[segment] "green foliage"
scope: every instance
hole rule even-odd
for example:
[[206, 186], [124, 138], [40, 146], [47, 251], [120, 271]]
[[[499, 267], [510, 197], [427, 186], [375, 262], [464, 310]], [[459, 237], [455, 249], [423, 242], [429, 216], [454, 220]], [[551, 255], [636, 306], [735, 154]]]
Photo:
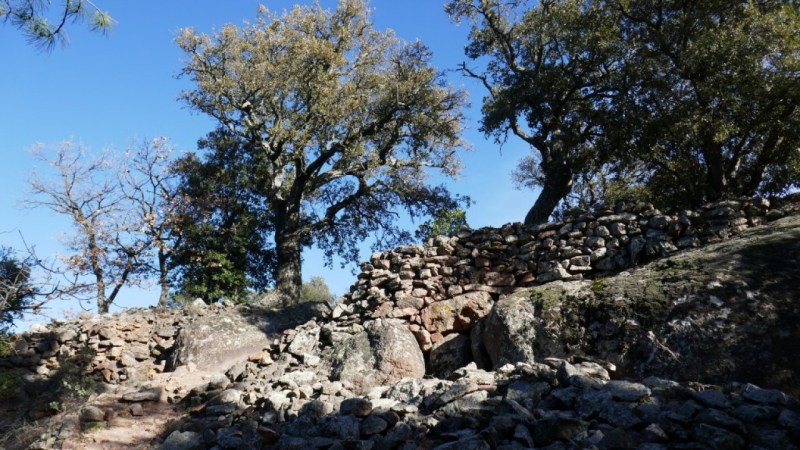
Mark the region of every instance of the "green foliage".
[[313, 276], [310, 281], [303, 284], [300, 291], [301, 293], [300, 302], [306, 302], [325, 303], [330, 305], [334, 303], [335, 299], [323, 277], [319, 276]]
[[482, 71], [462, 64], [462, 72], [482, 82], [488, 92], [483, 104], [482, 131], [502, 142], [512, 133], [532, 147], [533, 153], [525, 164], [535, 163], [536, 171], [523, 170], [519, 173], [529, 176], [523, 183], [541, 188], [541, 193], [524, 220], [530, 225], [546, 221], [557, 205], [569, 192], [576, 177], [590, 173], [605, 163], [605, 155], [596, 151], [595, 146], [609, 118], [608, 100], [616, 94], [623, 79], [618, 69], [626, 56], [618, 44], [619, 31], [615, 20], [596, 1], [550, 0], [533, 3], [507, 0], [451, 0], [446, 11], [457, 21], [466, 20], [473, 24], [465, 54], [474, 61], [488, 61]]
[[100, 9], [91, 1], [85, 0], [64, 0], [61, 8], [51, 9], [51, 2], [44, 2], [36, 0], [0, 0], [0, 20], [7, 21], [22, 31], [31, 43], [45, 49], [51, 50], [57, 42], [64, 44], [68, 42], [65, 28], [68, 22], [85, 21], [91, 30], [105, 33], [111, 29], [115, 22], [108, 12]]
[[[446, 8], [453, 18], [473, 23], [466, 55], [476, 61], [489, 61], [482, 71], [463, 65], [462, 72], [482, 82], [488, 91], [483, 107], [482, 130], [503, 142], [509, 132], [521, 138], [535, 150], [514, 174], [519, 186], [541, 188], [541, 192], [525, 223], [543, 221], [561, 201], [563, 206], [588, 193], [579, 191], [609, 175], [637, 187], [625, 195], [654, 196], [663, 207], [686, 207], [726, 197], [778, 194], [800, 185], [800, 34], [800, 15], [796, 2], [712, 0], [694, 3], [681, 0], [551, 0], [532, 3], [507, 0], [452, 0]], [[609, 186], [609, 194], [623, 186]]]
[[262, 291], [269, 286], [274, 265], [274, 250], [269, 242], [272, 231], [270, 212], [258, 197], [252, 171], [248, 170], [246, 157], [236, 142], [218, 134], [210, 136], [214, 146], [208, 141], [201, 141], [201, 147], [210, 151], [202, 162], [196, 155], [190, 154], [176, 162], [175, 171], [181, 175], [180, 195], [184, 200], [183, 209], [175, 223], [176, 233], [181, 236], [171, 262], [176, 269], [178, 279], [177, 296], [191, 299], [199, 297], [209, 303], [223, 298], [238, 303], [247, 298], [250, 291]]
[[440, 235], [447, 236], [455, 236], [462, 227], [467, 226], [466, 212], [462, 209], [456, 208], [457, 209], [441, 210], [436, 214], [432, 220], [429, 220], [421, 224], [415, 235], [417, 239], [423, 242], [429, 239]]
[[76, 354], [70, 357], [63, 355], [58, 355], [59, 368], [56, 375], [51, 381], [54, 385], [51, 392], [57, 400], [51, 401], [50, 406], [55, 411], [65, 411], [80, 403], [91, 395], [97, 389], [97, 382], [93, 375], [86, 373], [96, 352], [88, 346], [82, 346]]
[[767, 0], [758, 2], [717, 0], [701, 2], [629, 0], [622, 2], [608, 2], [610, 14], [616, 15], [628, 54], [624, 68], [630, 86], [612, 104], [618, 118], [624, 119], [617, 123], [606, 144], [625, 163], [645, 163], [648, 171], [645, 183], [669, 205], [685, 206], [726, 197], [759, 194], [776, 194], [800, 183], [800, 79], [797, 75], [800, 70], [800, 13], [795, 2]]
[[16, 370], [5, 370], [0, 372], [0, 401], [10, 401], [16, 399], [22, 382], [20, 375]]
[[189, 106], [218, 120], [219, 128], [204, 141], [211, 154], [202, 164], [211, 164], [218, 149], [230, 149], [227, 160], [217, 159], [213, 166], [243, 168], [226, 188], [226, 202], [241, 197], [258, 212], [257, 234], [274, 238], [274, 247], [262, 246], [263, 251], [274, 251], [272, 280], [287, 298], [297, 298], [301, 284], [301, 250], [313, 243], [324, 251], [329, 265], [336, 254], [349, 261], [358, 261], [358, 247], [366, 238], [377, 237], [376, 247], [410, 241], [410, 233], [396, 227], [394, 209], [403, 208], [413, 216], [431, 215], [440, 209], [457, 207], [457, 202], [444, 187], [426, 184], [430, 170], [438, 170], [449, 176], [457, 173], [464, 94], [444, 84], [442, 76], [430, 63], [431, 53], [421, 42], [404, 43], [389, 32], [374, 30], [365, 1], [344, 0], [333, 12], [316, 6], [296, 7], [279, 17], [262, 7], [257, 22], [241, 27], [227, 25], [213, 36], [183, 30], [177, 42], [188, 58], [183, 73], [194, 81], [194, 89], [181, 94]]
[[37, 290], [30, 284], [30, 262], [26, 260], [21, 260], [15, 256], [14, 251], [7, 247], [0, 247], [0, 335], [6, 332], [9, 327], [13, 324], [13, 320], [20, 317], [24, 311], [28, 310], [32, 306], [32, 302], [37, 294]]

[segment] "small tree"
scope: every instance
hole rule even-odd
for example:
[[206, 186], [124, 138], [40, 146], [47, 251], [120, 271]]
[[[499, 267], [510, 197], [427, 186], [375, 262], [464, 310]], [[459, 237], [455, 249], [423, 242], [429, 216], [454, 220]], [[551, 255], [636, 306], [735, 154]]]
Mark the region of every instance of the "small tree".
[[306, 302], [324, 303], [331, 306], [334, 302], [335, 298], [326, 282], [324, 278], [320, 276], [315, 276], [310, 279], [310, 281], [302, 284], [301, 291], [301, 301]]
[[[72, 253], [62, 259], [64, 272], [78, 277], [68, 293], [78, 298], [93, 291], [99, 313], [106, 313], [123, 286], [136, 281], [145, 267], [140, 260], [147, 247], [147, 242], [137, 238], [133, 232], [139, 222], [126, 205], [124, 196], [112, 170], [115, 166], [109, 155], [90, 156], [83, 147], [66, 141], [51, 154], [40, 148], [34, 151], [34, 156], [55, 170], [53, 179], [44, 178], [36, 172], [30, 179], [32, 197], [26, 201], [33, 206], [43, 206], [69, 219], [75, 229], [65, 242]], [[91, 282], [83, 281], [85, 276], [91, 277]]]
[[247, 189], [267, 206], [274, 235], [275, 262], [274, 281], [286, 299], [298, 299], [301, 284], [301, 251], [313, 242], [323, 249], [330, 260], [335, 253], [357, 261], [359, 243], [373, 235], [385, 246], [411, 237], [394, 225], [394, 208], [403, 207], [412, 215], [430, 215], [443, 208], [454, 208], [456, 203], [444, 188], [426, 185], [427, 169], [437, 169], [450, 176], [457, 172], [463, 94], [445, 85], [441, 76], [430, 64], [430, 52], [421, 42], [403, 43], [390, 32], [377, 32], [370, 21], [366, 4], [361, 0], [343, 0], [335, 11], [326, 11], [319, 6], [297, 7], [280, 17], [262, 7], [257, 23], [241, 28], [229, 24], [213, 37], [184, 29], [177, 42], [189, 58], [183, 72], [195, 82], [195, 88], [181, 96], [190, 106], [216, 119], [221, 128], [208, 139], [213, 148], [215, 140], [233, 141], [252, 176]]
[[171, 259], [180, 238], [181, 227], [178, 219], [183, 207], [183, 199], [178, 190], [178, 175], [172, 171], [174, 149], [166, 138], [162, 137], [144, 142], [140, 145], [127, 151], [125, 161], [119, 176], [121, 192], [124, 198], [124, 202], [136, 224], [135, 229], [128, 230], [133, 234], [138, 234], [143, 246], [153, 253], [154, 263], [148, 263], [144, 254], [139, 257], [139, 263], [148, 266], [157, 277], [160, 288], [159, 305], [163, 307], [167, 305], [171, 285], [170, 274]]
[[201, 297], [209, 303], [224, 298], [235, 301], [246, 299], [250, 291], [259, 292], [266, 290], [270, 283], [274, 266], [274, 249], [270, 244], [272, 233], [271, 215], [262, 198], [253, 189], [253, 178], [257, 176], [248, 165], [246, 156], [234, 141], [215, 136], [213, 149], [207, 140], [201, 140], [200, 147], [209, 150], [204, 161], [191, 152], [176, 162], [176, 170], [180, 175], [179, 190], [182, 201], [180, 213], [174, 223], [180, 238], [173, 255], [173, 264], [179, 279], [177, 290], [180, 296], [188, 298]]
[[[88, 0], [64, 0], [61, 7], [52, 10], [50, 1], [45, 2], [37, 0], [0, 0], [0, 20], [8, 21], [14, 26], [22, 30], [30, 42], [42, 48], [51, 49], [55, 46], [56, 42], [67, 43], [66, 27], [68, 22], [87, 21], [93, 31], [107, 32], [113, 25], [114, 21], [108, 12], [102, 10], [92, 2]], [[53, 21], [47, 18], [48, 13], [52, 14]]]

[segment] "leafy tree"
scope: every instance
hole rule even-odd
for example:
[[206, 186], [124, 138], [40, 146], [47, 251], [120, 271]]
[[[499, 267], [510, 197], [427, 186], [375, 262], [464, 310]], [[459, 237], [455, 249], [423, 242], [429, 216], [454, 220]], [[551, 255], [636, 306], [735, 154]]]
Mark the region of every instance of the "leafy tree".
[[525, 224], [534, 224], [546, 221], [560, 201], [569, 194], [576, 177], [588, 174], [605, 163], [604, 156], [596, 150], [595, 145], [604, 132], [609, 111], [607, 102], [624, 89], [624, 80], [620, 79], [619, 68], [626, 55], [619, 45], [619, 31], [613, 17], [593, 1], [567, 0], [543, 0], [535, 3], [510, 0], [451, 0], [445, 9], [455, 21], [467, 20], [473, 25], [465, 55], [471, 59], [488, 61], [483, 70], [471, 68], [466, 63], [461, 66], [462, 73], [483, 83], [488, 92], [483, 104], [482, 130], [502, 143], [510, 133], [528, 143], [534, 152], [526, 164], [534, 163], [537, 168], [536, 172], [522, 171], [533, 176], [526, 181], [542, 189], [539, 196], [525, 218]]
[[433, 219], [427, 221], [421, 224], [416, 233], [416, 238], [423, 242], [431, 238], [442, 235], [445, 236], [455, 236], [462, 227], [467, 226], [466, 212], [460, 208], [455, 209], [441, 210], [435, 215]]
[[13, 250], [7, 247], [0, 247], [0, 338], [13, 323], [13, 319], [21, 317], [22, 313], [34, 306], [33, 301], [38, 294], [38, 290], [33, 286], [30, 279], [31, 273], [31, 265], [29, 261], [21, 260], [15, 256]]
[[[68, 22], [87, 21], [91, 30], [105, 33], [113, 26], [114, 21], [108, 12], [102, 10], [92, 2], [88, 0], [63, 0], [61, 7], [52, 12], [52, 5], [50, 1], [30, 0], [0, 0], [0, 19], [9, 22], [14, 26], [22, 30], [30, 42], [42, 48], [52, 49], [57, 41], [63, 44], [67, 43], [66, 27]], [[48, 13], [52, 14], [54, 22], [47, 18]]]
[[179, 278], [178, 295], [189, 298], [202, 298], [209, 303], [224, 298], [235, 301], [246, 300], [248, 291], [263, 292], [269, 285], [274, 264], [274, 250], [269, 241], [272, 231], [270, 212], [259, 195], [251, 189], [255, 186], [252, 179], [256, 174], [249, 170], [248, 156], [235, 141], [216, 134], [213, 138], [214, 145], [212, 149], [208, 141], [202, 139], [200, 147], [210, 152], [202, 162], [195, 154], [189, 154], [177, 161], [176, 172], [180, 174], [180, 194], [184, 204], [175, 223], [175, 230], [180, 236], [172, 261]]
[[647, 185], [674, 206], [748, 195], [777, 193], [800, 183], [800, 17], [797, 2], [772, 0], [747, 1], [713, 0], [698, 2], [679, 0], [605, 0], [610, 14], [616, 14], [625, 44], [631, 51], [626, 63], [626, 75], [632, 85], [614, 104], [617, 116], [621, 118], [610, 144], [616, 147], [623, 162], [637, 164], [644, 161], [647, 171]]
[[275, 253], [274, 281], [285, 299], [298, 299], [301, 282], [301, 250], [313, 242], [325, 251], [329, 262], [334, 254], [356, 261], [360, 242], [371, 236], [377, 236], [379, 245], [388, 245], [411, 238], [394, 224], [394, 209], [401, 206], [413, 216], [428, 215], [457, 205], [445, 188], [426, 185], [428, 169], [437, 169], [450, 176], [458, 172], [458, 150], [464, 94], [445, 85], [441, 76], [430, 64], [430, 51], [420, 42], [404, 43], [390, 32], [375, 31], [363, 0], [345, 0], [332, 12], [317, 6], [297, 7], [280, 17], [261, 7], [257, 23], [240, 28], [229, 24], [212, 37], [184, 29], [177, 42], [190, 58], [183, 71], [195, 84], [195, 89], [181, 95], [188, 104], [219, 121], [220, 129], [207, 140], [213, 148], [217, 139], [234, 140], [250, 175], [248, 190], [254, 198], [260, 198], [269, 213]]

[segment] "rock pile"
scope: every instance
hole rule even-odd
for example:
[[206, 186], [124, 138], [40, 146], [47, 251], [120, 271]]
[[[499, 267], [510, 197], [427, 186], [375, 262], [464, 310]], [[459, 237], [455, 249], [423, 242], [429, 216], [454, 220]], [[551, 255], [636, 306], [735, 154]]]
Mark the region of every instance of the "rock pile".
[[49, 328], [34, 328], [17, 336], [11, 347], [10, 354], [0, 360], [0, 367], [14, 367], [27, 369], [30, 376], [46, 378], [58, 372], [63, 362], [73, 360], [80, 354], [90, 359], [85, 368], [87, 374], [99, 374], [104, 382], [112, 384], [127, 381], [139, 381], [163, 371], [167, 357], [172, 349], [181, 323], [185, 320], [183, 312], [176, 310], [130, 310], [124, 314], [112, 316], [106, 315], [88, 316], [80, 320], [54, 324]]
[[[583, 303], [566, 304], [563, 293], [553, 299], [513, 293], [526, 289], [556, 286], [563, 291], [568, 281], [627, 268], [681, 250], [716, 242], [787, 214], [760, 198], [713, 204], [697, 211], [668, 216], [643, 203], [590, 211], [571, 211], [567, 221], [526, 228], [518, 224], [495, 229], [464, 230], [456, 237], [438, 237], [421, 246], [406, 246], [371, 256], [349, 292], [331, 312], [265, 340], [275, 333], [245, 308], [229, 316], [214, 307], [189, 314], [180, 311], [132, 312], [129, 318], [97, 319], [21, 336], [9, 365], [24, 366], [46, 378], [58, 357], [87, 346], [96, 354], [88, 371], [101, 375], [108, 383], [134, 381], [142, 374], [198, 367], [219, 371], [188, 393], [142, 384], [141, 391], [126, 389], [127, 401], [163, 401], [165, 396], [190, 414], [161, 444], [162, 449], [326, 448], [547, 449], [595, 448], [796, 449], [800, 443], [800, 405], [778, 390], [725, 381], [706, 384], [670, 381], [651, 376], [637, 382], [621, 380], [614, 364], [639, 354], [631, 351], [650, 328], [660, 333], [644, 343], [650, 359], [672, 364], [674, 354], [658, 340], [670, 328], [686, 335], [699, 310], [721, 330], [718, 319], [731, 316], [730, 308], [762, 301], [756, 287], [742, 286], [727, 304], [714, 295], [717, 291], [703, 291], [694, 298], [642, 299], [641, 305], [626, 297], [631, 288], [605, 299], [600, 281], [579, 281]], [[672, 317], [656, 317], [663, 310], [650, 308], [646, 320], [632, 310], [644, 305], [663, 307]], [[100, 419], [99, 411], [86, 407], [84, 421]], [[221, 343], [213, 353], [208, 342], [218, 337]], [[606, 309], [620, 320], [593, 313]], [[694, 366], [710, 359], [685, 359]], [[246, 328], [254, 330], [249, 338], [241, 332]], [[740, 315], [756, 309], [741, 307]], [[234, 365], [225, 357], [240, 358]]]
[[520, 449], [529, 448], [566, 449], [610, 449], [631, 448], [655, 450], [671, 448], [714, 449], [797, 449], [800, 442], [800, 415], [797, 404], [780, 391], [760, 388], [747, 383], [724, 386], [681, 384], [652, 376], [639, 383], [610, 379], [607, 368], [593, 361], [570, 362], [550, 357], [541, 363], [507, 364], [492, 372], [477, 369], [474, 363], [454, 371], [447, 380], [407, 378], [374, 388], [361, 397], [349, 389], [349, 383], [332, 382], [287, 354], [271, 365], [251, 364], [228, 373], [236, 382], [219, 379], [193, 392], [194, 417], [165, 441], [160, 449], [190, 448], [175, 444], [186, 440], [196, 447], [227, 449], [262, 448], [299, 449], [319, 448], [336, 449]]

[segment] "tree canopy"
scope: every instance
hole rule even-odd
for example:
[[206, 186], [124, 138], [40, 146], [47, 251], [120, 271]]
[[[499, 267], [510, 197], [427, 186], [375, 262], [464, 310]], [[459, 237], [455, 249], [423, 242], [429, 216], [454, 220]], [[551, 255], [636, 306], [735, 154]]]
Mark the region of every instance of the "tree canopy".
[[172, 254], [178, 228], [176, 224], [179, 202], [175, 177], [169, 170], [171, 147], [165, 138], [157, 138], [120, 155], [108, 151], [96, 153], [77, 143], [67, 141], [53, 149], [44, 147], [35, 149], [34, 156], [47, 166], [42, 170], [34, 172], [30, 179], [31, 195], [26, 201], [29, 205], [45, 207], [69, 220], [74, 230], [65, 240], [69, 254], [62, 256], [60, 266], [47, 269], [65, 276], [66, 281], [58, 290], [59, 294], [87, 301], [93, 295], [99, 313], [107, 313], [122, 288], [128, 285], [139, 285], [156, 274], [162, 290], [160, 304], [165, 305], [169, 288], [168, 261]]
[[404, 208], [411, 216], [430, 215], [441, 209], [456, 207], [456, 202], [444, 187], [427, 184], [429, 170], [435, 169], [447, 175], [457, 174], [464, 94], [446, 85], [441, 74], [430, 64], [430, 51], [420, 42], [403, 42], [391, 33], [375, 30], [363, 0], [344, 0], [332, 12], [317, 6], [297, 7], [279, 16], [262, 7], [255, 23], [241, 27], [227, 25], [212, 36], [185, 29], [177, 40], [189, 59], [183, 71], [196, 85], [181, 96], [191, 107], [217, 119], [220, 128], [206, 140], [212, 148], [219, 139], [237, 147], [235, 155], [245, 161], [249, 172], [248, 189], [266, 205], [274, 239], [275, 265], [273, 280], [286, 298], [297, 298], [301, 284], [301, 249], [313, 243], [323, 249], [329, 259], [338, 254], [351, 261], [358, 258], [358, 244], [371, 236], [377, 236], [379, 246], [410, 239], [410, 234], [395, 226], [396, 208]]
[[684, 1], [614, 0], [604, 2], [620, 24], [621, 40], [630, 49], [624, 72], [631, 85], [614, 104], [618, 120], [611, 142], [624, 165], [644, 163], [646, 169], [644, 183], [668, 205], [683, 206], [733, 197], [780, 193], [800, 182], [800, 14], [797, 2], [769, 0], [749, 1], [714, 0], [699, 2]]
[[540, 170], [530, 173], [541, 192], [525, 219], [525, 223], [532, 224], [546, 221], [557, 205], [570, 191], [576, 175], [593, 171], [603, 164], [602, 155], [595, 151], [595, 144], [604, 131], [609, 99], [618, 94], [622, 86], [617, 76], [626, 52], [616, 44], [617, 24], [597, 3], [571, 0], [543, 0], [530, 7], [528, 2], [489, 0], [453, 0], [447, 6], [447, 12], [457, 21], [466, 20], [473, 24], [465, 54], [472, 60], [489, 59], [483, 70], [462, 65], [462, 73], [481, 81], [488, 92], [483, 105], [482, 131], [497, 138], [500, 143], [511, 133], [529, 144], [534, 151], [530, 160]]
[[689, 0], [544, 0], [533, 2], [506, 0], [452, 0], [446, 8], [455, 20], [467, 20], [473, 25], [465, 54], [473, 61], [488, 61], [482, 69], [463, 65], [462, 72], [481, 81], [488, 91], [483, 107], [482, 131], [503, 141], [509, 133], [526, 141], [534, 151], [514, 174], [518, 185], [540, 187], [541, 193], [524, 221], [529, 224], [545, 221], [559, 203], [568, 199], [576, 182], [582, 183], [578, 197], [596, 198], [585, 194], [598, 187], [634, 183], [634, 193], [655, 195], [664, 207], [690, 206], [727, 197], [778, 193], [800, 182], [800, 114], [798, 110], [800, 15], [795, 1]]

